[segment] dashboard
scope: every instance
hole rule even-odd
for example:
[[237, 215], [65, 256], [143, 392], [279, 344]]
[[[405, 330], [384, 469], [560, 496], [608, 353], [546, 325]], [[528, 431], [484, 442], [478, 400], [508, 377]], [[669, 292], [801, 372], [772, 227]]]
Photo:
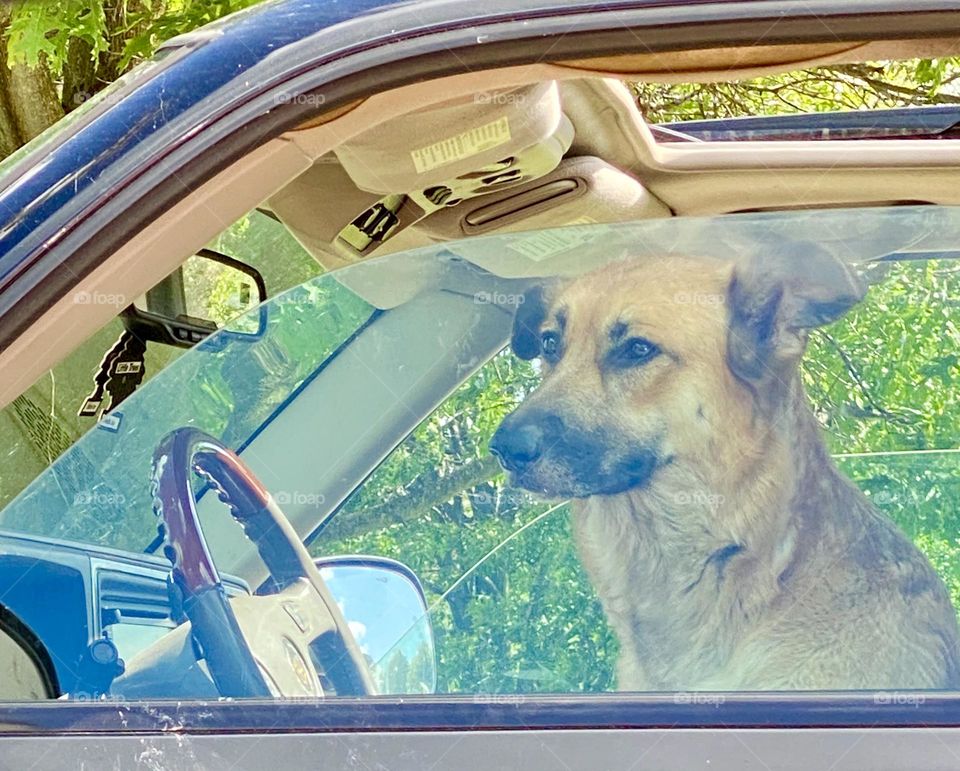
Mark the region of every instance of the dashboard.
[[[124, 662], [168, 633], [184, 620], [176, 589], [168, 583], [170, 564], [165, 558], [0, 530], [0, 607], [9, 628], [15, 626], [22, 646], [28, 646], [35, 661], [43, 668], [54, 697], [66, 694], [80, 698], [94, 698], [107, 691], [114, 678], [123, 673]], [[232, 596], [251, 593], [247, 584], [236, 577], [221, 576], [226, 590]]]

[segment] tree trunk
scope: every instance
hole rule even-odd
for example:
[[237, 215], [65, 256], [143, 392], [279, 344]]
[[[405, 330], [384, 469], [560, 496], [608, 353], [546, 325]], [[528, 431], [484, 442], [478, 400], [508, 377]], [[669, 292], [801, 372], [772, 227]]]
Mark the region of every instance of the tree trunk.
[[10, 154], [23, 144], [24, 140], [21, 136], [17, 127], [9, 97], [10, 89], [10, 74], [7, 64], [8, 53], [7, 46], [6, 26], [9, 21], [9, 8], [0, 5], [0, 157], [5, 157]]
[[10, 19], [10, 6], [0, 5], [0, 154], [5, 157], [61, 118], [64, 113], [53, 79], [46, 64], [42, 61], [35, 66], [20, 64], [9, 67], [6, 28]]
[[24, 141], [29, 141], [62, 117], [64, 113], [55, 85], [45, 62], [41, 61], [36, 67], [23, 64], [15, 64], [9, 71], [9, 86], [8, 97], [19, 132]]
[[0, 158], [8, 156], [25, 142], [18, 129], [9, 97], [10, 91], [10, 84], [9, 71], [6, 65], [6, 44], [0, 39]]
[[61, 102], [64, 111], [69, 112], [78, 107], [100, 89], [104, 84], [98, 81], [96, 61], [92, 54], [94, 50], [88, 41], [77, 38], [71, 40], [68, 47], [67, 57], [63, 70], [63, 80]]

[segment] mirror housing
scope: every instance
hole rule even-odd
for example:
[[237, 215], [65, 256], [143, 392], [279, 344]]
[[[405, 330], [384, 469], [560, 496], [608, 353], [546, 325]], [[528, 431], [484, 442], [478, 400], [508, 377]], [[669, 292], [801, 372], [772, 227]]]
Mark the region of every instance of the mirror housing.
[[428, 694], [436, 692], [436, 660], [433, 632], [426, 600], [420, 581], [412, 570], [402, 563], [385, 557], [352, 555], [317, 558], [315, 564], [343, 615], [367, 661], [380, 695]]
[[[210, 249], [201, 249], [176, 270], [121, 312], [120, 316], [125, 328], [142, 340], [189, 348], [225, 326], [230, 321], [255, 307], [268, 298], [262, 275], [254, 268], [238, 260]], [[262, 313], [259, 317], [245, 317], [231, 334], [256, 338], [264, 331], [265, 319]]]

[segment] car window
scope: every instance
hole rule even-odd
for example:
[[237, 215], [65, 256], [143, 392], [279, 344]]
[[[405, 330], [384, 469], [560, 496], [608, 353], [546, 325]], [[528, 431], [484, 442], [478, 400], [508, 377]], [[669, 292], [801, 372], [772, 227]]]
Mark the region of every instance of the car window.
[[[193, 489], [208, 549], [157, 551], [158, 467], [150, 468], [158, 446], [173, 430], [201, 429], [240, 454], [322, 563], [320, 573], [344, 617], [357, 658], [388, 693], [440, 692], [511, 697], [527, 693], [666, 692], [682, 696], [692, 691], [951, 689], [960, 670], [955, 458], [959, 424], [953, 381], [957, 374], [958, 211], [949, 207], [880, 207], [586, 225], [462, 240], [380, 257], [310, 279], [256, 309], [267, 324], [253, 340], [227, 328], [185, 353], [125, 402], [115, 421], [89, 432], [0, 513], [4, 529], [196, 560], [210, 559], [247, 581], [254, 592], [235, 611], [261, 666], [279, 673], [269, 692], [290, 697], [289, 667], [256, 647], [273, 619], [309, 628], [293, 606], [267, 613], [293, 586], [266, 561], [249, 562], [239, 548], [240, 531], [195, 477]], [[122, 698], [211, 696], [217, 689], [173, 674], [197, 669], [180, 627], [136, 652], [115, 687]], [[406, 596], [423, 586], [425, 611], [385, 612], [396, 598], [378, 578], [357, 595], [336, 580], [335, 561], [364, 566], [384, 557], [406, 565]], [[328, 641], [311, 648], [325, 695], [351, 692], [327, 678]], [[206, 655], [238, 647], [227, 624], [207, 629]], [[261, 546], [273, 529], [248, 533]]]

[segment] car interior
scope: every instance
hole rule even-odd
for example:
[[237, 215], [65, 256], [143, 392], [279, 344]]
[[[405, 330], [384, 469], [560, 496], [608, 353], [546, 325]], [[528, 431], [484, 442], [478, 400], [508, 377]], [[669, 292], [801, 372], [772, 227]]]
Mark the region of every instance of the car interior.
[[[316, 117], [268, 142], [184, 197], [75, 286], [78, 293], [140, 297], [246, 214], [254, 210], [282, 225], [314, 261], [316, 275], [347, 268], [338, 281], [372, 309], [392, 313], [350, 340], [352, 356], [336, 358], [243, 447], [242, 457], [267, 489], [291, 489], [314, 469], [324, 469], [324, 504], [283, 505], [294, 540], [308, 538], [409, 433], [470, 375], [459, 364], [465, 348], [482, 364], [504, 349], [513, 315], [503, 303], [478, 304], [463, 288], [474, 285], [477, 266], [490, 274], [483, 290], [515, 295], [540, 276], [580, 273], [588, 267], [571, 249], [588, 236], [577, 226], [811, 209], [960, 204], [956, 142], [898, 139], [843, 141], [663, 142], [644, 120], [629, 81], [672, 83], [730, 81], [830, 64], [958, 55], [956, 39], [761, 46], [628, 55], [507, 67], [407, 85], [332, 109], [319, 109]], [[117, 306], [78, 303], [69, 297], [55, 304], [0, 357], [0, 403], [7, 406], [116, 319]], [[245, 629], [264, 610], [245, 596], [271, 576], [262, 555], [210, 494], [197, 503], [212, 558], [224, 576]], [[197, 663], [182, 628], [176, 637], [165, 622], [130, 648], [148, 652], [117, 690], [128, 696], [217, 696], [206, 682], [170, 678]], [[0, 670], [15, 674], [0, 677], [11, 699], [58, 695], [31, 640], [0, 615]], [[473, 263], [440, 260], [444, 245], [470, 238], [555, 229], [525, 238], [518, 249], [476, 251]], [[162, 602], [169, 562], [161, 552], [144, 558], [154, 582], [143, 587], [143, 603]], [[385, 282], [377, 258], [417, 249], [426, 250], [392, 263]], [[374, 378], [357, 363], [375, 360], [390, 377]], [[422, 255], [427, 253], [443, 267], [427, 273]], [[437, 348], [436, 338], [460, 340], [462, 347]], [[101, 593], [109, 597], [109, 572], [100, 573]], [[318, 445], [305, 424], [328, 437]], [[175, 358], [171, 351], [147, 377]]]

